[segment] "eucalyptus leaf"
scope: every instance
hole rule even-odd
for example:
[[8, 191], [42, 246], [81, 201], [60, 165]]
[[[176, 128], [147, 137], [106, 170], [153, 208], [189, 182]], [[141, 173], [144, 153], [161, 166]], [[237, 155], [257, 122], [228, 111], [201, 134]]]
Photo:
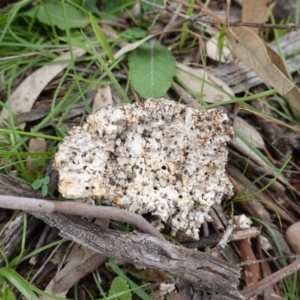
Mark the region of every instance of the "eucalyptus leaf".
[[[37, 17], [36, 18], [42, 23], [55, 26], [63, 30], [74, 28], [84, 28], [90, 23], [89, 19], [88, 14], [67, 3], [64, 4], [60, 1], [49, 0], [41, 2], [23, 13], [23, 15], [33, 18]], [[64, 9], [63, 5], [65, 5], [66, 13], [66, 20], [64, 14]]]
[[175, 59], [169, 50], [158, 42], [154, 43], [145, 43], [133, 51], [129, 56], [130, 80], [131, 78], [134, 89], [143, 97], [146, 98], [152, 97], [157, 98], [164, 96], [170, 87], [172, 83], [175, 72]]

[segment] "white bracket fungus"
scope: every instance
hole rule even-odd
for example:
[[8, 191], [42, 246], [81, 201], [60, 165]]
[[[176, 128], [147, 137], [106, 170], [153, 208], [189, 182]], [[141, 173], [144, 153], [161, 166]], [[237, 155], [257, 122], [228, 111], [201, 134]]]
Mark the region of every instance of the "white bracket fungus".
[[59, 173], [59, 190], [64, 197], [76, 200], [89, 199], [100, 196], [106, 204], [117, 206], [141, 214], [150, 213], [171, 226], [173, 236], [181, 229], [188, 236], [198, 239], [198, 229], [205, 220], [209, 220], [208, 212], [210, 207], [215, 203], [220, 203], [222, 199], [232, 195], [232, 186], [226, 174], [225, 169], [228, 153], [226, 142], [234, 137], [232, 126], [227, 114], [222, 109], [215, 109], [200, 111], [166, 99], [149, 99], [143, 103], [137, 103], [120, 107], [112, 107], [102, 108], [94, 114], [87, 117], [86, 123], [81, 127], [73, 127], [60, 144], [53, 166]]

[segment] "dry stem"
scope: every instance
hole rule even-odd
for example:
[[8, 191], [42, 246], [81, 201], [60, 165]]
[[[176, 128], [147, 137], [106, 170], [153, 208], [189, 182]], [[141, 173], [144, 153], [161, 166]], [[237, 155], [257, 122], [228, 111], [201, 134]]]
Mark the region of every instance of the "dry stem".
[[0, 207], [4, 208], [21, 210], [30, 211], [41, 212], [46, 213], [57, 212], [64, 214], [76, 215], [88, 217], [103, 218], [132, 224], [138, 227], [143, 231], [161, 239], [164, 239], [163, 235], [142, 217], [142, 216], [128, 211], [113, 207], [106, 207], [94, 206], [89, 204], [70, 202], [62, 202], [23, 197], [0, 195]]

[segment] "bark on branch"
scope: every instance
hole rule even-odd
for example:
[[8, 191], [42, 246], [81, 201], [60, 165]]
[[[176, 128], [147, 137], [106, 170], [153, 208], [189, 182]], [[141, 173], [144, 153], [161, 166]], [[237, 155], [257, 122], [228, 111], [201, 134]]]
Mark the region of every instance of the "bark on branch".
[[78, 217], [62, 215], [55, 213], [44, 214], [34, 213], [35, 216], [41, 219], [50, 226], [58, 228], [61, 236], [65, 237], [105, 255], [111, 257], [123, 260], [129, 263], [135, 263], [146, 267], [163, 270], [180, 277], [192, 283], [199, 289], [212, 290], [231, 297], [233, 299], [243, 299], [236, 289], [240, 275], [240, 269], [220, 259], [201, 252], [177, 246], [171, 243], [147, 234], [137, 233], [129, 233], [103, 228]]
[[[68, 216], [57, 213], [51, 213], [29, 212], [34, 216], [42, 220], [47, 224], [60, 230], [60, 235], [95, 250], [100, 253], [113, 258], [121, 259], [130, 263], [134, 263], [151, 268], [160, 269], [182, 278], [192, 283], [196, 288], [215, 291], [222, 295], [226, 295], [225, 299], [245, 299], [237, 290], [238, 281], [240, 277], [240, 268], [232, 265], [216, 257], [197, 251], [178, 246], [148, 234], [136, 233], [126, 233], [100, 227], [79, 217]], [[36, 197], [40, 198], [40, 195], [32, 190], [29, 186], [20, 183], [4, 175], [0, 174], [0, 194], [5, 195]]]

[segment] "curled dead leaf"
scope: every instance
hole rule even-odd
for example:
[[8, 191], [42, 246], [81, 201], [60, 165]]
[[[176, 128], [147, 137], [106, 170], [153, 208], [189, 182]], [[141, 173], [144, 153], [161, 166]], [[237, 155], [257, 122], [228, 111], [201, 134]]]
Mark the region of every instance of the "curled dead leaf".
[[244, 62], [247, 66], [257, 73], [263, 81], [275, 88], [281, 96], [285, 96], [291, 107], [300, 113], [300, 91], [296, 86], [289, 78], [285, 69], [283, 70], [283, 63], [279, 55], [275, 56], [274, 51], [270, 50], [269, 46], [265, 44], [257, 34], [245, 27], [237, 27], [231, 29], [239, 39], [239, 44], [234, 40], [230, 34], [227, 34], [227, 38], [237, 58]]

